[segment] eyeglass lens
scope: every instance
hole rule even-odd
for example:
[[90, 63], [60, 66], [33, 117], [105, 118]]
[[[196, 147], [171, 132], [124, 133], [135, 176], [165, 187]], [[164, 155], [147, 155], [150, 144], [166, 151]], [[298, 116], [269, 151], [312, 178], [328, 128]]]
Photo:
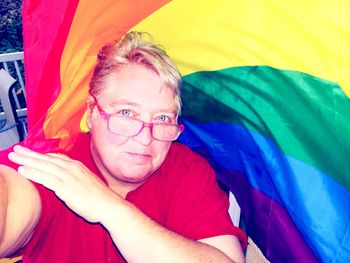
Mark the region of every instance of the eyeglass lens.
[[[121, 117], [119, 116], [112, 116], [109, 120], [109, 128], [111, 132], [122, 135], [129, 136], [134, 136], [138, 134], [142, 129], [145, 125], [141, 120]], [[171, 141], [176, 140], [181, 132], [181, 128], [177, 125], [167, 124], [160, 124], [154, 123], [156, 124], [152, 124], [151, 130], [153, 138], [158, 140]]]

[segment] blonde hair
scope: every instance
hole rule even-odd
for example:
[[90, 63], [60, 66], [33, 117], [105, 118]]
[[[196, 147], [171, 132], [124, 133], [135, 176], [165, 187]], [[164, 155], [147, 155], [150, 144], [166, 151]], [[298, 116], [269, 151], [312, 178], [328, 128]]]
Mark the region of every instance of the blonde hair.
[[160, 77], [162, 84], [168, 86], [174, 91], [178, 106], [178, 111], [180, 114], [181, 104], [180, 92], [181, 82], [181, 75], [175, 64], [171, 60], [161, 45], [156, 44], [150, 34], [143, 32], [137, 32], [133, 31], [126, 34], [119, 42], [111, 44], [107, 44], [101, 48], [89, 87], [89, 92], [94, 96], [96, 96], [102, 92], [107, 78], [121, 66], [128, 64], [137, 64], [142, 65], [156, 72]]

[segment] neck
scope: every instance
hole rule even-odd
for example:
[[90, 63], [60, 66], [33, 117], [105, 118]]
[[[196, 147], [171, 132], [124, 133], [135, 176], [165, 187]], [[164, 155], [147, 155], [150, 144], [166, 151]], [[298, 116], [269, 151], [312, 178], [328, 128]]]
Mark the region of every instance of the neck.
[[109, 187], [111, 189], [125, 199], [127, 194], [135, 189], [142, 184], [143, 183], [141, 183], [137, 185], [126, 182], [121, 181], [117, 180], [107, 172], [106, 171], [106, 175], [99, 167], [99, 169], [106, 180]]

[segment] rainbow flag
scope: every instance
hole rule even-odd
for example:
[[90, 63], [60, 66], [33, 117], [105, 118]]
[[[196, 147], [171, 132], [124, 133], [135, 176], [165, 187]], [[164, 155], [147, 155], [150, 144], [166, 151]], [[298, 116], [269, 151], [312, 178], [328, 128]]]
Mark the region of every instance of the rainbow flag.
[[119, 39], [129, 30], [149, 31], [176, 62], [183, 76], [184, 83], [182, 94], [184, 104], [182, 118], [186, 128], [180, 140], [207, 158], [216, 170], [218, 177], [235, 195], [242, 209], [242, 226], [270, 262], [350, 262], [350, 140], [350, 75], [349, 71], [350, 61], [350, 2], [343, 0], [324, 1], [232, 0], [205, 1], [185, 0], [166, 1], [162, 0], [103, 0], [64, 0], [58, 1], [40, 0], [25, 0], [23, 9], [24, 43], [28, 105], [29, 135], [25, 143], [40, 148], [48, 147], [40, 141], [49, 139], [55, 142], [52, 147], [69, 147], [71, 136], [85, 129], [84, 118], [89, 81], [98, 50], [104, 43]]

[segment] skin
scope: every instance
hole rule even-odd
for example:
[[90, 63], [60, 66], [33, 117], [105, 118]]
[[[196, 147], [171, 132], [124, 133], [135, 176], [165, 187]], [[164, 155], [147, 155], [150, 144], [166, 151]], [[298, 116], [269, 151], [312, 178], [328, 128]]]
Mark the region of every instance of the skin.
[[[143, 183], [152, 173], [158, 169], [163, 162], [171, 146], [171, 142], [158, 141], [153, 139], [149, 128], [144, 128], [137, 136], [129, 137], [113, 134], [108, 130], [106, 121], [102, 119], [96, 107], [92, 108], [90, 108], [87, 119], [87, 124], [90, 130], [92, 137], [91, 150], [93, 158], [99, 169], [107, 180], [111, 188], [123, 196]], [[107, 80], [108, 84], [102, 94], [97, 96], [99, 103], [106, 112], [124, 116], [135, 117], [149, 123], [151, 122], [166, 123], [176, 123], [176, 119], [177, 105], [173, 91], [169, 88], [165, 87], [161, 87], [159, 78], [157, 74], [138, 65], [127, 65], [122, 68], [114, 75]], [[94, 100], [90, 97], [88, 101], [89, 104]]]
[[0, 235], [0, 258], [10, 255], [24, 245], [30, 237], [39, 219], [40, 215], [41, 204], [39, 195], [32, 183], [19, 174], [14, 169], [0, 164]]
[[5, 228], [6, 216], [8, 200], [8, 192], [6, 182], [4, 177], [0, 176], [0, 192], [2, 197], [0, 200], [0, 215], [4, 215], [2, 216], [0, 216], [0, 243], [1, 245], [3, 238], [4, 240], [4, 232]]
[[[13, 152], [9, 154], [9, 158], [20, 165], [18, 172], [26, 178], [41, 184], [50, 189], [73, 210], [78, 214], [91, 222], [101, 223], [109, 232], [114, 242], [128, 262], [244, 262], [244, 257], [238, 239], [231, 235], [218, 236], [197, 241], [191, 240], [172, 232], [161, 226], [145, 215], [138, 209], [124, 199], [125, 195], [142, 184], [163, 162], [172, 143], [153, 140], [149, 128], [144, 128], [137, 136], [129, 137], [113, 134], [108, 130], [106, 121], [101, 117], [96, 107], [92, 107], [92, 100], [91, 96], [88, 100], [88, 113], [87, 124], [91, 132], [91, 150], [93, 158], [97, 166], [107, 181], [108, 187], [104, 184], [87, 168], [80, 162], [60, 154], [40, 154], [20, 146], [16, 146]], [[162, 122], [175, 123], [177, 108], [174, 93], [167, 86], [162, 86], [158, 74], [140, 65], [128, 65], [121, 68], [111, 77], [107, 80], [104, 91], [97, 96], [100, 105], [107, 113], [120, 114], [135, 117], [147, 122]], [[157, 253], [153, 250], [157, 247]]]

